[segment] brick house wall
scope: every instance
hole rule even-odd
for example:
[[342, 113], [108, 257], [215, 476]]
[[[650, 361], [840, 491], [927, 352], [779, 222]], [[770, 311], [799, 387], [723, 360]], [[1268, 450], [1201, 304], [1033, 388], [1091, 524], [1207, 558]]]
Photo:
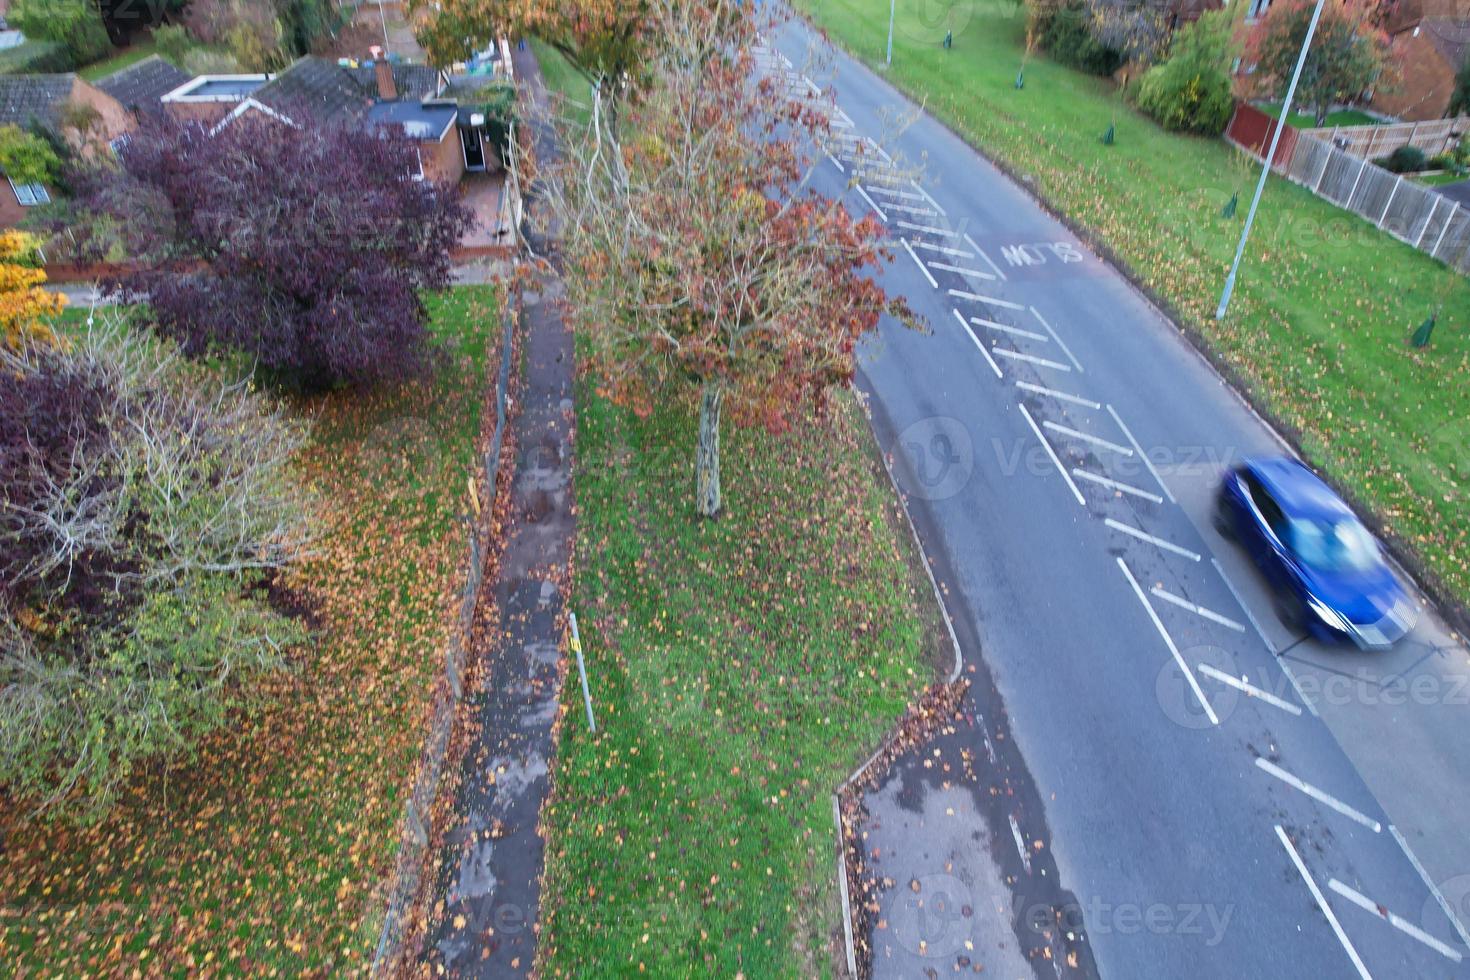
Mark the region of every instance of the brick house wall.
[[74, 80], [70, 100], [72, 104], [87, 107], [95, 111], [98, 119], [98, 133], [105, 143], [133, 130], [135, 126], [135, 121], [129, 112], [114, 98], [78, 76]]
[[1426, 33], [1421, 32], [1417, 37], [1411, 28], [1391, 38], [1391, 46], [1400, 67], [1401, 79], [1392, 92], [1376, 92], [1370, 104], [1376, 111], [1408, 121], [1420, 121], [1439, 118], [1444, 115], [1454, 89], [1458, 66], [1449, 65], [1440, 51]]
[[437, 142], [419, 142], [418, 146], [425, 178], [439, 183], [458, 184], [464, 172], [464, 160], [462, 142], [457, 125], [450, 125], [444, 138]]

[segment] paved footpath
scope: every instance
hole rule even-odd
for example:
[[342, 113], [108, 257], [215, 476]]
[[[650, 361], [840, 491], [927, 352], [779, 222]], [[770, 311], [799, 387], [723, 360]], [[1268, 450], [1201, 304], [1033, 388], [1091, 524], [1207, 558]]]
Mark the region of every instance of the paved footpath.
[[[525, 373], [520, 409], [513, 423], [517, 454], [505, 548], [491, 592], [499, 614], [499, 626], [482, 651], [484, 679], [466, 705], [476, 726], [467, 752], [455, 813], [459, 822], [446, 834], [446, 852], [425, 953], [431, 971], [457, 976], [504, 978], [529, 975], [535, 959], [544, 842], [538, 833], [539, 811], [549, 788], [548, 769], [554, 749], [552, 727], [558, 711], [567, 578], [575, 531], [571, 487], [571, 465], [573, 345], [558, 308], [559, 280], [551, 279], [540, 292], [523, 294], [522, 339]], [[534, 59], [518, 52], [516, 71], [544, 99], [544, 91]]]

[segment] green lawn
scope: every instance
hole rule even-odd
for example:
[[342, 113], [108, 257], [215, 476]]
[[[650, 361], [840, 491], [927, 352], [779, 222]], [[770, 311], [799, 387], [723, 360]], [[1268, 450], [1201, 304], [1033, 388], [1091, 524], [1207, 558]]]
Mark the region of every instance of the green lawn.
[[[1381, 124], [1380, 120], [1361, 111], [1353, 109], [1331, 111], [1323, 125], [1327, 127], [1345, 127]], [[1303, 129], [1319, 128], [1313, 113], [1301, 111], [1299, 106], [1293, 110], [1289, 123], [1292, 127]], [[1280, 118], [1280, 102], [1260, 104], [1259, 108], [1273, 118]]]
[[1430, 174], [1416, 175], [1411, 179], [1428, 186], [1437, 186], [1460, 182], [1470, 178], [1467, 174], [1450, 171]]
[[785, 436], [725, 427], [723, 451], [726, 509], [715, 522], [693, 516], [693, 412], [666, 405], [645, 420], [607, 403], [586, 379], [578, 386], [576, 599], [598, 725], [596, 736], [587, 729], [575, 673], [567, 684], [554, 796], [543, 811], [548, 847], [540, 972], [546, 976], [627, 976], [812, 977], [831, 974], [832, 939], [841, 933], [835, 878], [832, 792], [892, 726], [917, 690], [934, 675], [930, 662], [939, 646], [932, 592], [908, 559], [911, 546], [866, 423], [851, 395], [838, 396], [829, 422], [803, 422]]
[[149, 38], [134, 43], [110, 56], [79, 69], [77, 73], [82, 78], [90, 82], [95, 82], [144, 59], [156, 52], [153, 41]]
[[[1170, 135], [1124, 106], [1111, 85], [1036, 57], [1028, 67], [1023, 91], [1012, 85], [1021, 57], [1024, 18], [1009, 0], [956, 7], [954, 50], [940, 49], [944, 26], [925, 23], [922, 4], [900, 3], [891, 79], [993, 158], [1033, 180], [1038, 194], [1101, 240], [1242, 376], [1262, 404], [1296, 431], [1306, 454], [1375, 510], [1389, 532], [1418, 554], [1454, 596], [1470, 600], [1470, 314], [1470, 285], [1438, 263], [1286, 181], [1270, 181], [1227, 321], [1217, 323], [1212, 316], [1237, 241], [1245, 208], [1233, 219], [1221, 219], [1219, 210], [1235, 190], [1248, 197], [1255, 174], [1225, 142]], [[872, 66], [882, 63], [888, 0], [798, 0], [823, 28]], [[1421, 351], [1405, 346], [1407, 337], [1441, 302], [1445, 307], [1433, 344]], [[1116, 115], [1117, 144], [1107, 148], [1098, 138]]]
[[566, 107], [572, 118], [584, 121], [590, 120], [590, 87], [586, 78], [579, 72], [557, 51], [539, 40], [533, 39], [529, 42], [537, 60], [549, 92], [563, 96], [566, 100]]
[[292, 404], [315, 424], [300, 470], [318, 492], [325, 532], [314, 557], [290, 579], [316, 617], [319, 639], [298, 653], [300, 671], [270, 684], [270, 706], [205, 742], [198, 757], [139, 780], [99, 826], [72, 830], [36, 821], [17, 808], [0, 808], [0, 974], [47, 976], [212, 975], [330, 976], [365, 973], [377, 940], [408, 780], [418, 759], [430, 686], [440, 666], [465, 552], [462, 513], [487, 385], [487, 347], [497, 332], [497, 292], [491, 287], [465, 287], [429, 297], [435, 332], [449, 357], [432, 381], [367, 393], [345, 391]]

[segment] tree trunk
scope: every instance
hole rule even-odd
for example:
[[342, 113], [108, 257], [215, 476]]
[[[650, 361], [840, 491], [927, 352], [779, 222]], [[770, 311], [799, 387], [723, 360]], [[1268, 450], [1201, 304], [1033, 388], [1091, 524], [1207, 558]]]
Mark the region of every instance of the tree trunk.
[[715, 517], [721, 508], [719, 431], [721, 410], [724, 394], [723, 388], [707, 383], [703, 389], [700, 407], [696, 459], [696, 502], [698, 513], [705, 517]]

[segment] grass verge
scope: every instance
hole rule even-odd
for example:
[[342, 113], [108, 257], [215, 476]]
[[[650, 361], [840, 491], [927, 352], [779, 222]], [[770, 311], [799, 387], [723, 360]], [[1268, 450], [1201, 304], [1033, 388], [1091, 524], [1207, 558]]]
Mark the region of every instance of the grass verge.
[[110, 56], [79, 69], [77, 74], [86, 81], [95, 82], [140, 61], [157, 52], [152, 38], [146, 38], [132, 44]]
[[[1355, 109], [1342, 109], [1328, 112], [1323, 127], [1348, 127], [1380, 124], [1381, 121], [1366, 113]], [[1294, 128], [1305, 129], [1319, 128], [1314, 114], [1294, 108], [1288, 124]], [[1280, 119], [1281, 103], [1260, 103], [1259, 108], [1273, 118]]]
[[540, 968], [545, 976], [684, 975], [767, 977], [828, 975], [841, 929], [835, 878], [832, 791], [877, 743], [935, 671], [938, 614], [922, 570], [913, 568], [895, 497], [871, 450], [871, 432], [851, 395], [836, 398], [829, 422], [806, 421], [784, 436], [730, 428], [724, 438], [725, 511], [716, 522], [696, 519], [692, 505], [693, 414], [667, 405], [643, 420], [606, 402], [585, 379], [579, 386], [575, 611], [579, 613], [599, 731], [588, 732], [577, 683], [569, 683], [553, 795], [544, 811], [548, 849]]
[[326, 533], [313, 560], [292, 575], [318, 620], [319, 640], [300, 654], [300, 670], [271, 684], [270, 705], [202, 744], [197, 758], [136, 782], [110, 817], [94, 828], [71, 829], [34, 821], [13, 807], [0, 809], [0, 961], [23, 975], [339, 974], [363, 971], [376, 943], [408, 777], [418, 759], [428, 695], [440, 665], [465, 548], [457, 518], [475, 458], [498, 296], [491, 287], [464, 287], [429, 297], [434, 332], [449, 355], [433, 382], [368, 393], [341, 392], [295, 404], [315, 425], [299, 467], [319, 495]]
[[[980, 0], [955, 10], [953, 50], [941, 49], [945, 23], [927, 23], [921, 3], [899, 3], [891, 81], [984, 152], [1014, 172], [1032, 177], [1037, 193], [1109, 250], [1239, 377], [1260, 404], [1293, 432], [1306, 455], [1375, 514], [1383, 532], [1398, 541], [1449, 598], [1470, 603], [1470, 330], [1470, 284], [1435, 261], [1304, 190], [1276, 178], [1269, 183], [1228, 319], [1220, 323], [1212, 317], [1238, 238], [1245, 208], [1232, 220], [1219, 215], [1233, 191], [1248, 199], [1256, 174], [1227, 143], [1172, 135], [1126, 107], [1112, 85], [1036, 57], [1027, 67], [1023, 91], [1013, 86], [1024, 42], [1024, 12], [1007, 0]], [[888, 0], [798, 0], [798, 6], [871, 67], [881, 65], [887, 28]], [[1440, 306], [1444, 311], [1432, 345], [1421, 350], [1405, 344], [1414, 328]], [[1098, 137], [1116, 118], [1117, 144], [1105, 147]]]

